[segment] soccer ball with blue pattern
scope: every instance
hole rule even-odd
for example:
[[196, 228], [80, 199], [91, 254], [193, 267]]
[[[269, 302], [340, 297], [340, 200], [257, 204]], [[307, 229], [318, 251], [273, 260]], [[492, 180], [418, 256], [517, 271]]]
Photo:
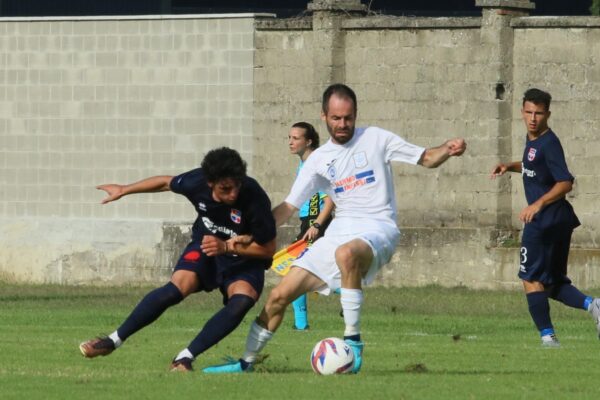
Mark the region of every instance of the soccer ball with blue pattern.
[[313, 370], [318, 374], [324, 375], [341, 374], [351, 372], [354, 361], [354, 354], [352, 350], [342, 339], [336, 338], [327, 338], [320, 341], [315, 345], [311, 354], [311, 365]]

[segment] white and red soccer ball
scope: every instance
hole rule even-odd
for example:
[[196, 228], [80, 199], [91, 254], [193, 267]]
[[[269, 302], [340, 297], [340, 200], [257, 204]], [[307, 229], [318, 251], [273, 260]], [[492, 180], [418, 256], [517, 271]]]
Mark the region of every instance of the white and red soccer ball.
[[350, 346], [341, 339], [337, 338], [327, 338], [320, 341], [315, 345], [311, 354], [311, 365], [313, 370], [318, 374], [324, 375], [341, 374], [347, 373], [352, 370], [354, 361], [354, 354]]

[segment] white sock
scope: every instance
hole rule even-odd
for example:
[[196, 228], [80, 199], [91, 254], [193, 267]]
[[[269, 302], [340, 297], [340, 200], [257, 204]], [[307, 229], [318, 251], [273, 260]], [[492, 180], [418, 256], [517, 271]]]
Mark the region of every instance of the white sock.
[[242, 358], [245, 361], [249, 363], [253, 363], [256, 359], [259, 352], [266, 346], [268, 342], [273, 336], [273, 332], [261, 327], [255, 320], [252, 324], [249, 331], [247, 338], [246, 345], [246, 350]]
[[115, 348], [117, 348], [121, 346], [123, 342], [118, 335], [117, 331], [114, 331], [113, 333], [109, 335], [109, 338], [114, 342]]
[[355, 289], [341, 288], [340, 292], [341, 296], [340, 299], [343, 311], [345, 326], [344, 336], [351, 336], [360, 334], [360, 311], [363, 300], [363, 293], [362, 289]]
[[194, 360], [194, 357], [190, 351], [187, 348], [183, 350], [176, 356], [175, 361], [182, 359], [183, 358], [188, 358], [192, 360]]

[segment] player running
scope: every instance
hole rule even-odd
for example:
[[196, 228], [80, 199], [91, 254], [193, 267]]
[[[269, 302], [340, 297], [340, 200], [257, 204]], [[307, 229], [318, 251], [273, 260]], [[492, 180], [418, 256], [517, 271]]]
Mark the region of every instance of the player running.
[[567, 276], [567, 265], [572, 232], [580, 223], [571, 205], [564, 196], [572, 190], [574, 177], [568, 170], [562, 146], [557, 136], [548, 126], [551, 98], [550, 94], [538, 89], [533, 88], [525, 91], [521, 112], [527, 131], [525, 147], [522, 160], [509, 163], [496, 165], [492, 171], [492, 178], [511, 172], [521, 173], [528, 205], [520, 213], [519, 218], [524, 224], [520, 253], [520, 267], [518, 275], [522, 281], [531, 316], [541, 336], [542, 345], [548, 347], [556, 347], [560, 345], [555, 333], [550, 314], [549, 298], [559, 301], [570, 307], [588, 310], [594, 318], [600, 336], [600, 299], [595, 299], [580, 292]]
[[328, 294], [339, 288], [345, 325], [344, 338], [355, 354], [354, 373], [361, 369], [363, 344], [361, 339], [360, 314], [363, 297], [362, 284], [371, 282], [377, 271], [389, 261], [398, 243], [400, 233], [396, 225], [396, 208], [391, 166], [392, 160], [434, 168], [442, 164], [451, 156], [459, 156], [466, 150], [464, 139], [452, 139], [437, 147], [428, 149], [408, 143], [395, 134], [377, 127], [355, 128], [357, 101], [353, 90], [343, 84], [334, 84], [327, 88], [323, 95], [321, 119], [326, 123], [331, 140], [314, 151], [306, 161], [285, 201], [276, 207], [273, 212], [278, 226], [288, 219], [312, 194], [320, 190], [326, 192], [336, 204], [336, 215], [325, 234], [296, 261], [290, 271], [272, 291], [260, 315], [250, 328], [243, 357], [237, 362], [203, 369], [207, 373], [224, 373], [250, 371], [258, 353], [264, 348], [281, 323], [287, 306], [301, 294], [312, 291]]
[[246, 175], [246, 164], [235, 150], [223, 147], [208, 152], [202, 162], [201, 167], [174, 177], [168, 176], [156, 176], [128, 185], [106, 184], [97, 187], [109, 194], [101, 203], [105, 204], [130, 194], [170, 191], [183, 195], [192, 203], [198, 214], [192, 229], [192, 241], [187, 245], [175, 267], [169, 283], [148, 293], [119, 328], [107, 337], [96, 338], [82, 343], [79, 348], [85, 357], [105, 356], [111, 353], [133, 334], [153, 322], [168, 308], [180, 302], [192, 293], [200, 291], [210, 292], [218, 287], [223, 295], [224, 307], [211, 318], [192, 342], [173, 359], [170, 370], [190, 371], [195, 358], [225, 337], [237, 327], [258, 299], [263, 289], [265, 269], [269, 268], [275, 248], [276, 231], [269, 198], [257, 182]]

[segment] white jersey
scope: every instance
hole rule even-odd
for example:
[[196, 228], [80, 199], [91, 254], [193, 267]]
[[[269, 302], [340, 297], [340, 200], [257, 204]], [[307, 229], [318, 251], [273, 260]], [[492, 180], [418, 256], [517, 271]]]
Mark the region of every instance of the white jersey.
[[[398, 161], [416, 165], [421, 158], [425, 149], [407, 142], [397, 135], [377, 127], [356, 128], [352, 139], [344, 144], [335, 144], [330, 140], [311, 154], [306, 161], [285, 201], [298, 209], [313, 193], [320, 191], [326, 192], [336, 204], [334, 221], [327, 231], [360, 230], [362, 223], [375, 222], [396, 224], [396, 205], [390, 161]], [[361, 223], [357, 223], [357, 219], [362, 219]]]

